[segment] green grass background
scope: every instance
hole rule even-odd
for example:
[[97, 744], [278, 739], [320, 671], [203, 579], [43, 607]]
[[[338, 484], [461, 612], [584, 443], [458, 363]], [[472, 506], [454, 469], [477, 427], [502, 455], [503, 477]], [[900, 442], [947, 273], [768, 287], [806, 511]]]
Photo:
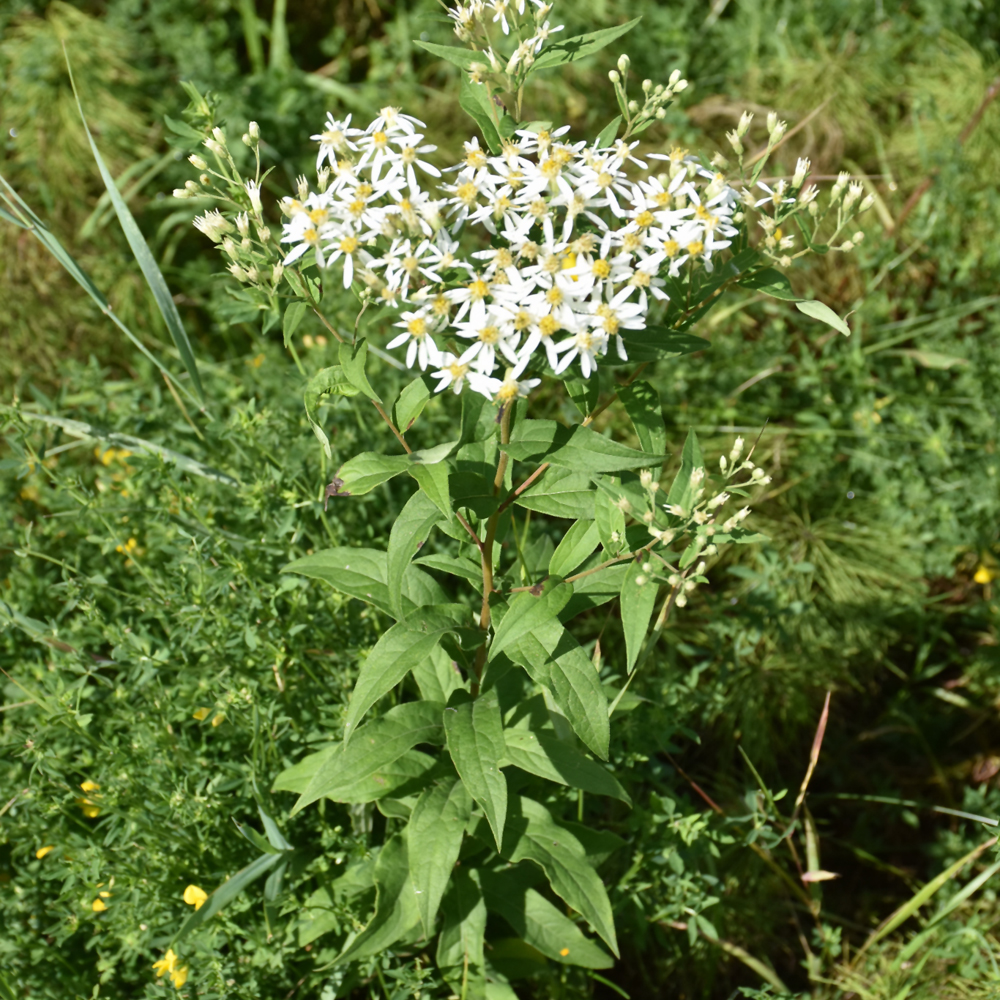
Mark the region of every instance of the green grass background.
[[[257, 823], [258, 804], [275, 817], [302, 858], [272, 907], [256, 885], [185, 945], [190, 997], [448, 996], [420, 956], [389, 955], [349, 974], [326, 968], [342, 935], [368, 917], [370, 898], [338, 898], [331, 936], [303, 946], [303, 900], [380, 840], [386, 820], [332, 805], [288, 820], [289, 800], [267, 793], [276, 772], [337, 734], [357, 655], [385, 626], [358, 604], [279, 573], [289, 559], [332, 544], [381, 545], [405, 497], [397, 484], [325, 514], [316, 499], [327, 474], [301, 407], [302, 375], [189, 221], [200, 207], [169, 197], [190, 175], [183, 141], [164, 125], [187, 106], [181, 79], [214, 94], [232, 137], [260, 121], [272, 198], [290, 189], [314, 156], [308, 139], [329, 108], [366, 118], [388, 102], [418, 113], [448, 151], [472, 130], [456, 110], [457, 73], [411, 45], [415, 37], [449, 41], [434, 3], [129, 0], [47, 5], [0, 0], [0, 171], [81, 262], [125, 322], [176, 372], [182, 369], [105, 195], [78, 119], [61, 52], [65, 42], [96, 139], [165, 273], [200, 358], [211, 418], [192, 417], [29, 233], [0, 225], [0, 381], [4, 442], [0, 453], [0, 964], [0, 997], [175, 996], [149, 969], [188, 910], [180, 896], [189, 882], [210, 890], [257, 856], [232, 821]], [[997, 859], [990, 847], [895, 931], [857, 957], [870, 930], [992, 831], [929, 806], [1000, 816], [1000, 702], [997, 408], [1000, 397], [1000, 100], [975, 117], [999, 71], [1000, 9], [985, 0], [744, 0], [666, 3], [563, 0], [554, 13], [570, 34], [644, 15], [626, 43], [638, 79], [681, 69], [694, 84], [647, 142], [714, 152], [745, 108], [808, 123], [780, 150], [775, 174], [808, 154], [821, 175], [848, 168], [878, 197], [858, 252], [794, 269], [792, 284], [851, 316], [852, 337], [840, 338], [777, 301], [747, 297], [723, 306], [698, 329], [713, 349], [663, 365], [656, 374], [676, 450], [692, 426], [713, 454], [765, 426], [758, 451], [775, 478], [753, 521], [771, 540], [722, 559], [632, 688], [641, 698], [616, 724], [613, 757], [636, 808], [585, 803], [587, 823], [611, 828], [628, 841], [603, 867], [626, 952], [607, 979], [631, 997], [723, 998], [763, 984], [744, 957], [766, 963], [791, 990], [819, 998], [992, 997], [999, 993], [996, 882], [989, 880], [933, 925], [912, 956], [902, 950], [957, 892]], [[841, 876], [806, 891], [823, 905], [817, 922], [789, 884], [787, 852], [763, 858], [745, 843], [760, 815], [756, 784], [737, 749], [739, 743], [772, 789], [797, 793], [825, 692], [833, 691], [829, 726], [808, 802], [824, 868]], [[576, 135], [593, 134], [616, 113], [607, 75], [618, 48], [545, 78], [526, 116], [570, 122]], [[237, 487], [185, 473], [169, 463], [78, 440], [38, 415], [86, 421], [97, 436], [120, 433], [155, 442], [227, 473]], [[524, 997], [614, 997], [614, 988], [578, 971], [525, 962]], [[337, 459], [389, 445], [387, 434], [344, 404], [324, 412]], [[445, 399], [428, 409], [422, 433], [433, 442], [454, 417]], [[100, 784], [99, 816], [87, 818], [77, 801], [84, 780]], [[335, 360], [328, 344], [298, 348], [309, 373]], [[933, 182], [900, 227], [896, 220], [925, 177]], [[345, 298], [333, 318], [350, 325], [353, 303]], [[90, 905], [100, 890], [112, 892], [105, 913]], [[919, 806], [858, 801], [872, 795]]]

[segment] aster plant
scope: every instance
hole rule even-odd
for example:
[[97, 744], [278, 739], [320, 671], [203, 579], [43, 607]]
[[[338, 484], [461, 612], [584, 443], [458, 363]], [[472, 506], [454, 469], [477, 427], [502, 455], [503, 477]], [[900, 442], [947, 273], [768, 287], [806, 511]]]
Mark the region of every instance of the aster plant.
[[[736, 162], [640, 142], [686, 85], [678, 72], [629, 96], [629, 57], [608, 74], [622, 112], [595, 137], [575, 136], [568, 126], [523, 119], [530, 83], [541, 73], [600, 51], [636, 23], [568, 39], [539, 0], [473, 0], [448, 9], [460, 46], [416, 43], [461, 69], [461, 104], [475, 124], [458, 163], [442, 163], [423, 123], [407, 109], [387, 107], [367, 124], [331, 112], [316, 134], [316, 176], [267, 206], [258, 127], [252, 122], [242, 140], [257, 156], [254, 177], [241, 175], [224, 131], [216, 126], [192, 160], [200, 175], [176, 196], [216, 196], [219, 206], [195, 221], [228, 258], [228, 269], [291, 344], [303, 316], [313, 312], [339, 343], [339, 363], [312, 376], [305, 390], [306, 412], [327, 460], [334, 456], [319, 410], [324, 397], [350, 400], [390, 426], [398, 449], [346, 457], [325, 489], [324, 502], [353, 503], [393, 477], [410, 476], [415, 488], [392, 527], [387, 550], [351, 546], [316, 552], [285, 567], [368, 604], [385, 628], [364, 659], [335, 741], [278, 775], [272, 790], [298, 796], [292, 813], [332, 800], [360, 815], [377, 808], [386, 818], [386, 839], [341, 878], [376, 892], [365, 926], [341, 934], [335, 964], [365, 969], [387, 949], [430, 962], [462, 998], [512, 996], [510, 956], [523, 946], [551, 961], [601, 971], [619, 954], [612, 905], [598, 868], [621, 841], [584, 823], [589, 796], [629, 801], [609, 762], [614, 716], [629, 707], [629, 684], [652, 654], [674, 608], [683, 608], [723, 546], [759, 539], [744, 525], [754, 494], [770, 481], [741, 438], [709, 468], [694, 432], [687, 436], [674, 477], [661, 482], [671, 449], [657, 391], [641, 374], [655, 364], [711, 346], [691, 329], [730, 292], [748, 289], [782, 299], [846, 334], [845, 323], [822, 303], [798, 301], [782, 271], [802, 254], [851, 250], [862, 234], [844, 235], [869, 202], [843, 175], [821, 199], [803, 159], [790, 179], [760, 180], [786, 125], [770, 115], [765, 146], [750, 158], [743, 147], [753, 118], [746, 114], [728, 138]], [[179, 934], [178, 941], [253, 879], [266, 873], [272, 899], [293, 849], [267, 817], [261, 859], [207, 897]], [[453, 437], [417, 446], [421, 415], [439, 394], [459, 396]], [[368, 374], [370, 354], [415, 376], [390, 407]], [[310, 897], [302, 941], [335, 931], [321, 916], [337, 895], [336, 881]], [[354, 330], [337, 329], [324, 305], [340, 285], [357, 297]], [[579, 416], [568, 423], [532, 416], [534, 398], [570, 400]], [[611, 405], [632, 425], [629, 442], [599, 430]], [[621, 643], [595, 641], [597, 608], [610, 609]], [[560, 525], [555, 533], [535, 530], [546, 518]]]

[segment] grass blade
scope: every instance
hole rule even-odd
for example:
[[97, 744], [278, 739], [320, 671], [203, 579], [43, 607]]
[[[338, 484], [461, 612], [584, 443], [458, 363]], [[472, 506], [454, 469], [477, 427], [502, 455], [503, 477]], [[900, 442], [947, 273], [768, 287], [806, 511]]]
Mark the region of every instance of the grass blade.
[[0, 209], [0, 217], [24, 229], [31, 231], [35, 236], [87, 293], [102, 311], [129, 339], [144, 356], [159, 369], [165, 378], [195, 403], [200, 403], [185, 385], [180, 383], [115, 314], [108, 301], [80, 265], [4, 178], [0, 174], [0, 198], [7, 206], [10, 211]]
[[71, 83], [83, 126], [105, 187], [133, 253], [153, 294], [155, 300], [185, 367], [191, 378], [200, 403], [204, 406], [205, 398], [193, 352], [172, 296], [152, 253], [114, 180], [106, 166], [90, 131], [76, 87], [68, 54], [63, 48]]
[[990, 847], [997, 843], [997, 837], [991, 837], [946, 869], [920, 889], [914, 896], [895, 911], [875, 929], [855, 956], [854, 964], [867, 949], [891, 933], [920, 909], [938, 891], [962, 870], [968, 864]]

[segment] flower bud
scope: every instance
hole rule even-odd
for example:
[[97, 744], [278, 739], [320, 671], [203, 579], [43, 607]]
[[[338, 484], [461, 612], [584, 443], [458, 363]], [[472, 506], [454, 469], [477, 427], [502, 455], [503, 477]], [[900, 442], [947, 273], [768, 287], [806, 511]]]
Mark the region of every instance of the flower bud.
[[249, 219], [247, 213], [244, 212], [237, 214], [235, 221], [238, 230], [242, 237], [247, 237], [249, 233]]
[[733, 462], [737, 461], [742, 453], [744, 445], [744, 439], [741, 437], [737, 437], [729, 456], [730, 461]]
[[720, 471], [725, 474], [728, 464], [726, 456], [721, 456], [719, 460]]
[[787, 128], [787, 123], [783, 121], [778, 121], [769, 133], [769, 145], [773, 146], [779, 142], [784, 135]]
[[620, 83], [621, 79], [620, 75], [617, 70], [612, 70], [608, 72], [608, 77], [611, 82], [616, 85]]
[[663, 120], [666, 115], [665, 109], [661, 107], [655, 111], [654, 116], [657, 120]]
[[248, 273], [237, 263], [232, 263], [229, 267], [229, 272], [238, 280], [245, 283], [248, 279]]
[[678, 68], [672, 71], [668, 80], [668, 85], [673, 89], [681, 80], [681, 72]]
[[624, 76], [628, 73], [630, 66], [630, 59], [628, 55], [623, 53], [619, 58], [617, 62], [617, 67], [620, 73]]
[[275, 285], [280, 283], [283, 273], [284, 267], [280, 261], [274, 265], [272, 277]]
[[248, 127], [248, 133], [252, 139], [256, 142], [260, 140], [260, 132], [258, 123], [255, 121], [250, 121]]
[[200, 171], [206, 170], [208, 166], [207, 162], [203, 158], [196, 154], [191, 154], [188, 159], [193, 166]]
[[217, 142], [224, 147], [226, 144], [226, 139], [225, 134], [220, 127], [214, 127], [212, 130], [212, 135]]
[[271, 233], [269, 228], [265, 226], [261, 226], [256, 229], [258, 241], [263, 244], [267, 243], [271, 238]]
[[811, 167], [811, 161], [807, 158], [798, 158], [792, 182], [792, 188], [800, 188], [804, 182], [808, 174]]
[[672, 85], [672, 89], [674, 93], [679, 93], [687, 89], [689, 85], [688, 81], [684, 79], [681, 79]]
[[737, 156], [742, 157], [745, 151], [742, 143], [737, 131], [726, 132], [726, 137]]
[[746, 135], [754, 116], [752, 112], [744, 111], [742, 114], [736, 129], [736, 134], [741, 138]]
[[652, 88], [653, 84], [650, 79], [645, 79], [642, 83], [642, 87], [643, 93], [648, 95]]
[[859, 213], [863, 213], [869, 210], [874, 203], [876, 197], [872, 194], [868, 194], [861, 203], [859, 207]]
[[173, 198], [183, 199], [191, 197], [191, 193], [187, 189], [183, 188], [173, 190]]
[[296, 180], [297, 191], [299, 200], [301, 201], [305, 201], [309, 194], [309, 185], [307, 180], [304, 175], [300, 175]]
[[638, 112], [639, 108], [638, 102], [635, 100], [630, 100], [627, 106], [630, 114], [635, 114]]

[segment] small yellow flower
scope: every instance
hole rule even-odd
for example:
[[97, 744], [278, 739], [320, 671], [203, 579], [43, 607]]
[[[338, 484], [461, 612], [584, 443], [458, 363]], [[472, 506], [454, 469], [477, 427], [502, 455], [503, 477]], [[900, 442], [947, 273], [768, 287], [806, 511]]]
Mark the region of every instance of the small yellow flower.
[[977, 584], [986, 585], [992, 582], [996, 577], [996, 573], [984, 565], [980, 565], [973, 578]]
[[218, 713], [212, 719], [211, 723], [213, 727], [218, 727], [225, 719], [225, 713]]
[[566, 957], [570, 954], [570, 949], [568, 948], [564, 948], [560, 950], [560, 956], [562, 957]]
[[35, 855], [38, 860], [43, 858], [55, 848], [51, 845], [47, 845], [42, 847], [37, 850]]
[[[86, 818], [94, 818], [100, 814], [100, 807], [90, 798], [84, 797], [78, 797], [76, 800]], [[100, 788], [100, 785], [90, 780], [86, 780], [79, 786], [85, 793], [91, 793]], [[99, 798], [99, 795], [94, 795], [93, 798]]]
[[176, 989], [181, 989], [187, 981], [188, 975], [188, 967], [184, 966], [173, 971], [170, 975], [171, 980]]
[[168, 949], [163, 958], [153, 963], [152, 968], [157, 972], [157, 979], [166, 974], [175, 972], [177, 962], [177, 956], [172, 949]]
[[87, 780], [80, 784], [80, 789], [87, 793], [98, 790], [101, 786], [98, 784], [89, 780]]
[[[99, 897], [94, 899], [92, 903], [92, 910], [97, 913], [106, 911], [108, 908], [103, 899]], [[109, 894], [103, 892], [100, 896], [105, 896]]]
[[205, 902], [208, 898], [208, 894], [201, 888], [190, 883], [183, 892], [183, 899], [186, 904], [193, 905], [197, 911]]
[[206, 707], [201, 707], [194, 712], [192, 716], [196, 721], [204, 721], [210, 713], [210, 709]]

